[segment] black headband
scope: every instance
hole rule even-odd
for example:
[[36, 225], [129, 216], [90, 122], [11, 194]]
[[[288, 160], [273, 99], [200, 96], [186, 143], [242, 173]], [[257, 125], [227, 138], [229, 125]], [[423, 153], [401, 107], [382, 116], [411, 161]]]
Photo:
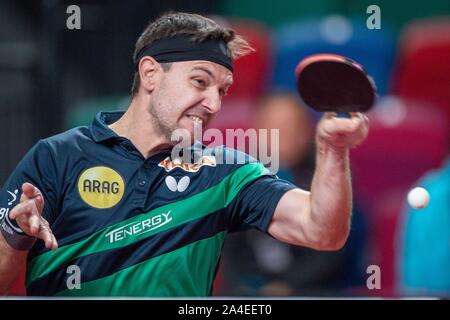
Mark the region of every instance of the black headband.
[[191, 40], [192, 36], [191, 34], [180, 34], [175, 36], [158, 40], [143, 48], [137, 56], [136, 63], [136, 69], [143, 56], [151, 56], [160, 63], [165, 63], [181, 61], [204, 60], [210, 61], [222, 65], [232, 71], [233, 71], [232, 57], [229, 49], [224, 41], [220, 39], [210, 39], [200, 42]]

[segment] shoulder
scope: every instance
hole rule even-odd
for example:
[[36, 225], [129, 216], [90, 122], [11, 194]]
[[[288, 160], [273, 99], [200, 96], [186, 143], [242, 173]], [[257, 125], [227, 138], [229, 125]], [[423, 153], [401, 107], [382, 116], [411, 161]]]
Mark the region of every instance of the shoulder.
[[47, 148], [53, 153], [57, 154], [61, 152], [66, 152], [73, 151], [80, 148], [80, 146], [86, 143], [93, 142], [92, 137], [89, 128], [85, 126], [76, 127], [56, 135], [40, 140], [37, 145], [38, 148]]
[[50, 183], [57, 176], [63, 173], [69, 159], [75, 154], [77, 154], [76, 147], [80, 145], [80, 141], [89, 140], [89, 131], [87, 127], [78, 127], [56, 135], [40, 140], [31, 147], [17, 165], [11, 176], [13, 180], [18, 179], [28, 181], [42, 188], [44, 181]]
[[87, 140], [92, 140], [91, 134], [87, 126], [79, 126], [81, 127], [76, 127], [44, 139], [42, 140], [46, 143], [51, 146], [65, 145], [69, 145], [74, 143], [78, 141]]
[[441, 168], [432, 170], [426, 173], [416, 184], [417, 185], [422, 186], [432, 194], [433, 194], [433, 199], [440, 198], [445, 199], [443, 198], [448, 198], [448, 194], [450, 194], [450, 190], [449, 186], [448, 181], [450, 181], [450, 156]]
[[40, 166], [45, 165], [51, 165], [54, 161], [58, 162], [64, 159], [69, 158], [79, 151], [80, 153], [87, 143], [92, 143], [93, 141], [91, 137], [89, 129], [86, 127], [77, 127], [53, 136], [39, 140], [27, 153], [23, 159], [23, 161], [27, 161], [27, 160], [38, 163]]
[[211, 172], [213, 170], [222, 176], [229, 176], [233, 181], [238, 182], [242, 180], [253, 179], [260, 176], [269, 175], [270, 171], [260, 162], [249, 154], [240, 151], [232, 148], [228, 148], [224, 146], [218, 146], [213, 148], [204, 148], [201, 159], [208, 159], [208, 162], [214, 161], [213, 169], [207, 170]]
[[241, 166], [253, 163], [258, 163], [258, 160], [248, 154], [238, 150], [221, 145], [216, 147], [209, 148], [207, 147], [203, 149], [203, 155], [209, 155], [214, 158], [218, 165], [229, 165], [233, 167], [237, 168]]

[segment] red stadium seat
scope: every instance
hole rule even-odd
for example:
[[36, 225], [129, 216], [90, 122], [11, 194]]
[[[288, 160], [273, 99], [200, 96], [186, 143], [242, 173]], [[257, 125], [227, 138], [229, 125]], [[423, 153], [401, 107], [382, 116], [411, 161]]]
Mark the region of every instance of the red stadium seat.
[[423, 20], [412, 23], [407, 27], [400, 40], [400, 52], [397, 65], [394, 71], [394, 90], [396, 94], [406, 98], [423, 100], [432, 103], [441, 108], [446, 112], [448, 124], [450, 121], [450, 17], [445, 17], [441, 19], [434, 18], [429, 20]]
[[366, 141], [352, 152], [352, 166], [355, 173], [358, 190], [365, 200], [370, 202], [372, 198], [377, 198], [384, 193], [392, 186], [411, 185], [427, 170], [439, 167], [447, 152], [448, 144], [448, 128], [444, 113], [438, 108], [421, 102], [394, 98], [379, 103], [369, 115], [371, 121], [369, 136]]
[[[272, 71], [272, 44], [270, 38], [270, 32], [262, 25], [256, 22], [230, 19], [218, 21], [223, 25], [234, 29], [236, 33], [244, 37], [256, 51], [234, 61], [234, 83], [223, 101], [221, 110], [209, 127], [221, 130], [224, 139], [223, 144], [229, 147], [233, 147], [242, 151], [247, 151], [237, 146], [236, 141], [225, 141], [226, 133], [226, 129], [241, 129], [246, 130], [252, 127], [253, 115], [253, 110], [257, 103], [257, 99], [263, 95], [269, 84]], [[221, 144], [216, 141], [214, 145]]]
[[[219, 129], [223, 136], [223, 141], [214, 141], [213, 147], [214, 146], [222, 144], [228, 147], [235, 148], [245, 152], [245, 150], [243, 150], [237, 146], [236, 139], [226, 139], [226, 129], [239, 129], [246, 130], [253, 127], [253, 109], [255, 105], [255, 100], [242, 98], [243, 99], [227, 99], [223, 102], [221, 111], [216, 115], [209, 127]], [[209, 144], [209, 141], [204, 141], [204, 143]]]
[[263, 94], [269, 83], [273, 65], [272, 60], [272, 49], [269, 30], [259, 23], [242, 20], [227, 20], [222, 23], [228, 25], [236, 31], [236, 33], [241, 35], [248, 41], [255, 51], [249, 55], [236, 60], [234, 64], [234, 83], [229, 92], [229, 97], [233, 99], [245, 97], [256, 98]]

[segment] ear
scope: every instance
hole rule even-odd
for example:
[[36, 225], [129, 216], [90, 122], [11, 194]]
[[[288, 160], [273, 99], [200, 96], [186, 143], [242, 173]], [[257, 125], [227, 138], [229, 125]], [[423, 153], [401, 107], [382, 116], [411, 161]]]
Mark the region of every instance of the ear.
[[154, 90], [155, 84], [159, 73], [161, 68], [158, 62], [153, 58], [149, 56], [145, 56], [140, 60], [139, 65], [140, 86], [145, 90], [151, 92]]

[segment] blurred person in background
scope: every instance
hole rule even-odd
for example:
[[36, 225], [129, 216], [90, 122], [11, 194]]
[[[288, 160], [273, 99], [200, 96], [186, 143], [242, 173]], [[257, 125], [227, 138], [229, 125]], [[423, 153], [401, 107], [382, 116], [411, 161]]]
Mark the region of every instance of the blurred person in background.
[[[342, 294], [346, 288], [362, 285], [364, 272], [362, 258], [365, 240], [365, 227], [362, 214], [354, 205], [352, 229], [345, 249], [329, 252], [318, 251], [282, 243], [264, 234], [252, 231], [233, 235], [226, 241], [223, 262], [224, 282], [221, 294], [228, 295], [287, 296], [317, 296]], [[315, 166], [313, 136], [315, 123], [309, 110], [301, 104], [297, 94], [286, 91], [275, 91], [261, 98], [255, 109], [255, 129], [279, 129], [280, 140], [279, 147], [280, 168], [277, 174], [280, 178], [285, 179], [306, 190], [310, 190]]]
[[419, 210], [406, 206], [403, 215], [403, 224], [400, 225], [398, 259], [399, 284], [400, 294], [416, 296], [439, 296], [450, 297], [450, 156], [448, 156], [441, 169], [429, 171], [416, 184], [426, 189], [430, 195], [430, 201], [427, 207]]

